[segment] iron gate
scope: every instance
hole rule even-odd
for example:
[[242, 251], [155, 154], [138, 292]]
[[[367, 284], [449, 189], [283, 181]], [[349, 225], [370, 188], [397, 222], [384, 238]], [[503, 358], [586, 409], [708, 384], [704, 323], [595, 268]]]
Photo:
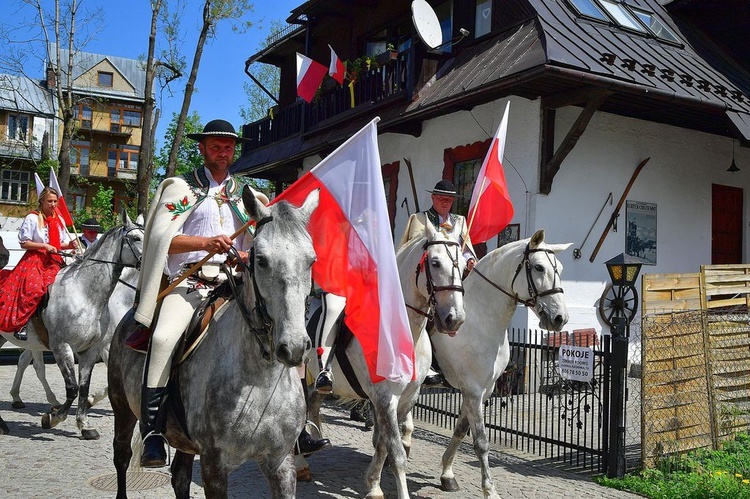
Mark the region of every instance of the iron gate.
[[[623, 383], [620, 390], [612, 389], [612, 375], [622, 374], [622, 370], [612, 369], [612, 340], [608, 334], [600, 341], [594, 329], [580, 330], [571, 333], [511, 329], [510, 333], [511, 360], [505, 372], [497, 381], [493, 395], [485, 404], [484, 420], [490, 442], [517, 449], [550, 459], [563, 461], [575, 467], [600, 472], [607, 472], [609, 462], [615, 461], [624, 448], [619, 442], [624, 436], [627, 390]], [[462, 401], [459, 390], [439, 388], [424, 388], [414, 411], [414, 417], [450, 430], [454, 429]], [[593, 379], [589, 382], [571, 381], [560, 377], [558, 361], [559, 348], [564, 345], [590, 346], [594, 355]], [[619, 393], [620, 403], [611, 400], [612, 393]], [[610, 442], [610, 426], [616, 434], [616, 439]], [[624, 363], [628, 359], [626, 345]]]

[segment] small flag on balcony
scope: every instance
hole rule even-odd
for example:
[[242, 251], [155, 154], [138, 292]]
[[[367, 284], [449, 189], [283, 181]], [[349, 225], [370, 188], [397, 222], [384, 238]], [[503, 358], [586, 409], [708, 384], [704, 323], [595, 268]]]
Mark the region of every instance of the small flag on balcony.
[[297, 75], [297, 95], [309, 103], [313, 100], [315, 94], [328, 70], [324, 66], [301, 54], [296, 53]]
[[345, 73], [345, 67], [342, 61], [338, 57], [336, 53], [329, 43], [329, 47], [331, 52], [331, 60], [329, 68], [329, 75], [340, 84], [343, 84]]

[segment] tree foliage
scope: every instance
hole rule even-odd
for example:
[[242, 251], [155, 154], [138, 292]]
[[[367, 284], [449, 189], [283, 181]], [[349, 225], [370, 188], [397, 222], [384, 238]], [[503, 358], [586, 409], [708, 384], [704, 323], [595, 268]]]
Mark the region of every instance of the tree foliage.
[[[178, 150], [175, 172], [175, 174], [181, 174], [192, 170], [203, 165], [203, 159], [198, 149], [197, 142], [189, 140], [187, 141], [181, 141]], [[173, 113], [172, 119], [168, 125], [163, 144], [158, 155], [155, 159], [156, 167], [155, 175], [155, 180], [162, 180], [166, 175], [167, 166], [171, 149], [176, 137], [179, 114]], [[201, 133], [203, 126], [200, 116], [194, 111], [185, 118], [183, 128], [184, 134], [193, 133]]]
[[[267, 92], [256, 83], [252, 81], [243, 83], [243, 88], [247, 98], [247, 106], [240, 105], [240, 116], [248, 123], [259, 120], [267, 116], [270, 109], [278, 103]], [[254, 63], [248, 67], [248, 72], [270, 92], [278, 99], [280, 84], [280, 68], [270, 64]], [[276, 20], [271, 22], [270, 34], [257, 48], [261, 50], [269, 45], [276, 37], [278, 32], [286, 27], [281, 21]]]

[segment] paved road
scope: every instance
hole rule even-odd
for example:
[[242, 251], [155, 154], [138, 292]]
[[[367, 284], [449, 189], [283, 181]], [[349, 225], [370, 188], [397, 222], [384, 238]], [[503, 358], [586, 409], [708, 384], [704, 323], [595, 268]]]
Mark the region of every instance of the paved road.
[[[90, 419], [102, 436], [98, 441], [83, 441], [79, 437], [73, 413], [64, 423], [49, 431], [40, 427], [40, 415], [47, 410], [46, 399], [32, 369], [28, 370], [21, 392], [27, 407], [18, 411], [11, 408], [8, 393], [15, 370], [14, 365], [0, 365], [0, 414], [10, 427], [11, 435], [0, 436], [0, 498], [111, 498], [114, 470], [111, 460], [111, 443], [113, 435], [113, 416], [107, 400], [91, 410]], [[334, 447], [309, 458], [314, 481], [299, 483], [296, 495], [301, 498], [318, 497], [340, 498], [361, 497], [366, 491], [362, 479], [371, 457], [371, 432], [365, 431], [362, 424], [350, 421], [348, 410], [328, 405], [324, 410], [327, 422], [327, 434], [334, 443]], [[497, 490], [502, 498], [635, 498], [639, 496], [601, 487], [593, 483], [587, 475], [572, 473], [528, 455], [505, 449], [494, 449], [490, 458]], [[480, 472], [469, 439], [461, 448], [454, 469], [462, 488], [459, 493], [446, 493], [439, 490], [440, 458], [448, 439], [443, 429], [418, 425], [409, 463], [408, 486], [412, 497], [456, 499], [481, 497]], [[269, 498], [265, 480], [254, 463], [246, 463], [230, 476], [229, 498]], [[131, 498], [173, 498], [170, 486], [166, 483], [158, 487], [129, 492]], [[168, 479], [167, 475], [135, 474], [133, 485], [149, 486]], [[48, 365], [48, 378], [56, 393], [64, 394], [63, 382], [55, 365]], [[191, 497], [204, 498], [198, 460], [196, 460]], [[93, 387], [104, 386], [106, 378], [106, 367], [99, 363], [94, 371]], [[395, 482], [387, 470], [383, 478], [383, 489], [388, 497], [395, 497]]]

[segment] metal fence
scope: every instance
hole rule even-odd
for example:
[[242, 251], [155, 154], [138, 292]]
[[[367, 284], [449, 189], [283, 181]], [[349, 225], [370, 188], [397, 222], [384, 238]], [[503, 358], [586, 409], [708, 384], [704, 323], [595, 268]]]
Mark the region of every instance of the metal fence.
[[[485, 404], [484, 420], [490, 442], [505, 447], [513, 448], [549, 459], [562, 461], [574, 467], [603, 473], [612, 459], [609, 455], [610, 416], [614, 413], [611, 406], [611, 360], [612, 344], [610, 334], [600, 336], [592, 330], [575, 331], [571, 334], [534, 330], [510, 330], [511, 361], [505, 372], [496, 382], [494, 393]], [[629, 342], [631, 361], [622, 406], [626, 411], [619, 423], [624, 425], [624, 454], [628, 471], [640, 466], [640, 385], [638, 363], [640, 341]], [[415, 418], [453, 431], [460, 409], [462, 398], [459, 390], [428, 388], [424, 390], [414, 411]], [[559, 350], [562, 345], [589, 346], [595, 355], [593, 377], [590, 382], [572, 381], [561, 376], [559, 365]], [[639, 328], [633, 327], [629, 333], [639, 335]]]

